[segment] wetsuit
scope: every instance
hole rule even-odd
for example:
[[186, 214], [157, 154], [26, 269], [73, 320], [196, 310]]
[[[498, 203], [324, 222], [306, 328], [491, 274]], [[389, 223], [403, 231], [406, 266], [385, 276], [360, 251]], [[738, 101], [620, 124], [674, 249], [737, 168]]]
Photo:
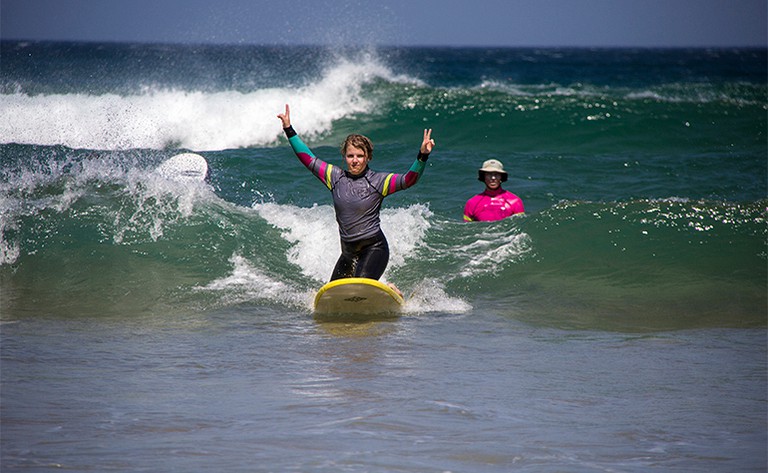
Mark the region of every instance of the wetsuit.
[[524, 206], [522, 200], [513, 193], [500, 189], [492, 190], [487, 189], [483, 192], [469, 199], [465, 205], [464, 216], [464, 221], [491, 221], [500, 220], [515, 214], [524, 212]]
[[395, 192], [411, 187], [417, 182], [424, 170], [429, 155], [420, 153], [407, 172], [402, 174], [376, 172], [367, 167], [363, 173], [357, 176], [317, 158], [295, 132], [292, 127], [287, 127], [284, 131], [294, 152], [302, 163], [331, 191], [340, 235], [342, 253], [331, 276], [331, 280], [349, 277], [364, 277], [378, 280], [384, 272], [388, 263], [389, 253], [387, 241], [380, 227], [380, 210], [383, 199]]

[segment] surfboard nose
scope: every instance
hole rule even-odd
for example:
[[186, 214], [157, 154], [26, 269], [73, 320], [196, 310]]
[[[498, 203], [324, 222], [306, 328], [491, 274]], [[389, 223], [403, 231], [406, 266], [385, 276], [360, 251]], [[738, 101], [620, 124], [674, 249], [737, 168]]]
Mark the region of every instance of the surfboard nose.
[[315, 314], [367, 314], [396, 313], [400, 311], [404, 302], [403, 297], [390, 286], [377, 280], [365, 278], [343, 278], [326, 283], [318, 292], [315, 298]]

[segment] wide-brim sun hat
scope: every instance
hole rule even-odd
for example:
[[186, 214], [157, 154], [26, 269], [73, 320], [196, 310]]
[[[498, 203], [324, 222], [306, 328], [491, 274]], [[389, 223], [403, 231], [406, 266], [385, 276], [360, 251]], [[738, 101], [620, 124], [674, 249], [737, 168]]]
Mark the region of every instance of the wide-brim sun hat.
[[489, 159], [484, 162], [482, 167], [478, 171], [478, 180], [484, 181], [484, 174], [487, 172], [493, 172], [501, 174], [501, 181], [506, 183], [508, 176], [508, 172], [504, 171], [503, 164], [499, 161], [495, 159]]

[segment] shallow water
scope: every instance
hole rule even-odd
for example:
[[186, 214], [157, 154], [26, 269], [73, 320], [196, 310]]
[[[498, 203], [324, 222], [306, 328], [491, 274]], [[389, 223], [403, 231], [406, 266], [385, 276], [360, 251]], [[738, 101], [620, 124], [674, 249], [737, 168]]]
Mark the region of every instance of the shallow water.
[[6, 471], [52, 471], [62, 469], [82, 471], [454, 471], [762, 471], [766, 463], [766, 336], [764, 330], [708, 329], [638, 334], [553, 329], [521, 323], [501, 312], [475, 311], [459, 315], [438, 313], [367, 323], [322, 323], [303, 315], [248, 304], [219, 310], [139, 318], [26, 316], [2, 326], [3, 429], [2, 464]]

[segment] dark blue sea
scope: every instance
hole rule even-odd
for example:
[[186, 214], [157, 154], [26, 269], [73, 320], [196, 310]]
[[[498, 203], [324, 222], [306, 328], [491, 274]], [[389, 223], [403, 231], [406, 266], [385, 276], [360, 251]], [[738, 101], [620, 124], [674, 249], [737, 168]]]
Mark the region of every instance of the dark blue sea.
[[[768, 52], [764, 49], [602, 49], [352, 48], [3, 42], [0, 46], [0, 462], [1, 471], [390, 472], [765, 472], [767, 467], [768, 189]], [[319, 157], [342, 166], [338, 145], [349, 132], [363, 133], [374, 141], [373, 170], [405, 172], [416, 156], [424, 128], [432, 128], [436, 145], [420, 183], [385, 200], [381, 218], [392, 255], [383, 279], [398, 285], [408, 298], [402, 316], [369, 319], [321, 320], [312, 315], [313, 294], [328, 279], [340, 250], [329, 192], [294, 158], [276, 117], [289, 102], [295, 129]], [[510, 176], [504, 187], [522, 197], [527, 213], [498, 222], [463, 223], [463, 202], [483, 189], [475, 171], [490, 157], [502, 161]], [[166, 158], [188, 150], [205, 156], [211, 169], [208, 182], [171, 182], [154, 171]]]

